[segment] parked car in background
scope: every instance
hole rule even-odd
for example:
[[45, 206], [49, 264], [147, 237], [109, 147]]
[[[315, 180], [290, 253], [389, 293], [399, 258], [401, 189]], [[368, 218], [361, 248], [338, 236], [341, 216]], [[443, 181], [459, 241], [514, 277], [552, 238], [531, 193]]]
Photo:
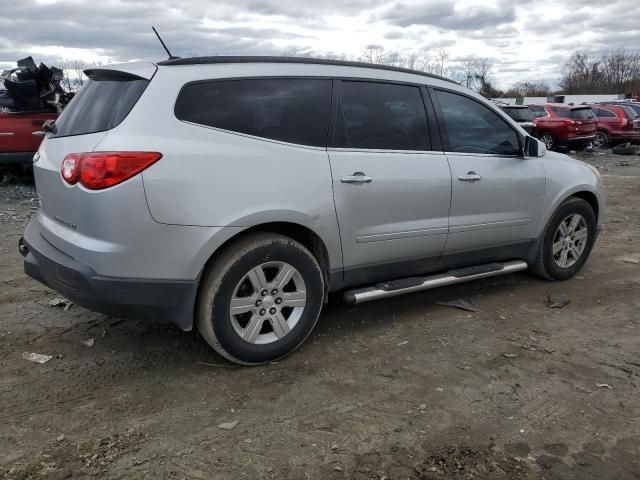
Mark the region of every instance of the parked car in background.
[[640, 119], [634, 106], [623, 104], [596, 104], [591, 106], [598, 119], [598, 127], [596, 138], [593, 143], [594, 147], [599, 148], [606, 148], [622, 142], [636, 142], [640, 141]]
[[55, 67], [50, 68], [43, 64], [37, 65], [30, 56], [17, 62], [17, 68], [4, 71], [0, 74], [0, 167], [20, 165], [31, 167], [34, 155], [44, 137], [43, 125], [48, 120], [54, 121], [73, 95], [62, 88], [61, 83], [63, 71]]
[[528, 133], [537, 138], [537, 129], [534, 123], [535, 118], [528, 106], [518, 105], [498, 105], [501, 109], [521, 126]]
[[546, 104], [544, 105], [530, 105], [529, 107], [535, 118], [534, 122], [537, 128], [540, 140], [544, 142], [548, 149], [564, 146], [574, 148], [583, 148], [590, 144], [596, 137], [597, 129], [597, 118], [589, 106], [571, 106], [556, 104]]
[[7, 113], [0, 113], [0, 167], [20, 165], [31, 167], [33, 157], [39, 146], [43, 138], [44, 132], [42, 127], [46, 120], [54, 120], [58, 118], [58, 114], [49, 112], [9, 112]]
[[344, 290], [344, 301], [354, 304], [526, 269], [543, 278], [561, 281], [573, 277], [586, 262], [600, 228], [604, 197], [598, 169], [562, 154], [546, 151], [543, 143], [526, 134], [511, 118], [478, 94], [444, 78], [405, 69], [322, 59], [282, 57], [204, 57], [108, 66], [85, 71], [89, 79], [49, 132], [34, 160], [34, 175], [41, 206], [18, 243], [26, 273], [81, 305], [113, 315], [172, 322], [189, 331], [194, 326], [213, 349], [231, 361], [246, 364], [268, 363], [291, 352], [309, 337], [329, 293]]

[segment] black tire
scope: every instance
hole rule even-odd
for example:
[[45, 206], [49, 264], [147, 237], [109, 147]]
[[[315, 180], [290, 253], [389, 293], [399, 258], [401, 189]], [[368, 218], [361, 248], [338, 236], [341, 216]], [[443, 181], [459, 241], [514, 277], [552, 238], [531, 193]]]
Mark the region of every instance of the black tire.
[[[581, 269], [588, 258], [594, 243], [596, 235], [597, 222], [594, 211], [588, 202], [580, 198], [572, 197], [564, 202], [556, 211], [551, 218], [544, 232], [537, 254], [536, 259], [530, 267], [530, 271], [535, 275], [548, 280], [565, 280], [574, 277], [577, 273]], [[553, 244], [556, 231], [561, 222], [571, 215], [578, 213], [586, 220], [588, 231], [586, 245], [579, 259], [571, 266], [563, 268], [556, 264], [553, 255]]]
[[609, 147], [610, 143], [611, 143], [610, 138], [607, 132], [602, 130], [598, 130], [596, 134], [596, 138], [594, 139], [593, 143], [598, 145], [597, 149], [598, 148], [600, 148], [605, 149]]
[[[288, 355], [301, 345], [315, 327], [322, 307], [324, 296], [324, 278], [317, 260], [305, 247], [293, 240], [280, 234], [258, 232], [246, 235], [224, 249], [207, 268], [203, 276], [196, 309], [196, 322], [199, 332], [211, 347], [222, 356], [235, 363], [246, 365], [255, 365], [267, 363]], [[306, 288], [306, 302], [300, 318], [290, 332], [273, 342], [266, 344], [251, 343], [240, 336], [234, 328], [229, 310], [231, 300], [237, 285], [250, 270], [268, 262], [285, 262], [293, 267], [300, 273]]]
[[549, 132], [545, 132], [540, 135], [539, 139], [543, 142], [548, 150], [551, 150], [557, 147], [557, 143], [555, 137]]

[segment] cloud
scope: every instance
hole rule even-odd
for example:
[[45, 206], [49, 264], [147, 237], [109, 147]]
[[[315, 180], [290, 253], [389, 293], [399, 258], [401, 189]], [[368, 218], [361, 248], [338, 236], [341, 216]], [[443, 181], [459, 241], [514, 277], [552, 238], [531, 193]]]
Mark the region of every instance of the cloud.
[[434, 57], [440, 49], [446, 49], [450, 61], [473, 54], [494, 59], [494, 75], [503, 87], [519, 79], [558, 76], [565, 60], [574, 49], [597, 52], [619, 47], [636, 48], [640, 43], [640, 1], [633, 0], [571, 0], [559, 2], [553, 0], [318, 0], [311, 2], [296, 0], [191, 0], [154, 1], [141, 0], [0, 0], [0, 68], [12, 67], [17, 59], [31, 55], [37, 60], [51, 64], [61, 57], [98, 61], [163, 60], [166, 54], [150, 29], [156, 25], [174, 55], [277, 55], [293, 51], [319, 55], [329, 54], [357, 58], [366, 45], [376, 44], [401, 55], [417, 54]]
[[515, 9], [513, 5], [491, 7], [479, 5], [473, 5], [459, 8], [453, 0], [439, 0], [435, 2], [420, 2], [414, 3], [398, 2], [390, 6], [380, 15], [380, 19], [396, 26], [405, 27], [416, 25], [428, 25], [448, 30], [472, 30], [498, 26], [515, 20]]

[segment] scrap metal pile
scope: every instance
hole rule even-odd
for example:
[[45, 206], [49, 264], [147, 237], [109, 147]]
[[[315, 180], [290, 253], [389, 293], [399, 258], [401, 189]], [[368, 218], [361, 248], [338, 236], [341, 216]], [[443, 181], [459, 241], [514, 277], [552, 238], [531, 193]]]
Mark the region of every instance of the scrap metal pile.
[[[63, 71], [55, 67], [48, 68], [43, 62], [38, 66], [30, 56], [17, 62], [17, 68], [3, 71], [0, 75], [0, 112], [55, 112], [60, 113], [74, 94], [65, 91], [60, 84], [63, 77]], [[4, 89], [1, 88], [4, 83]]]

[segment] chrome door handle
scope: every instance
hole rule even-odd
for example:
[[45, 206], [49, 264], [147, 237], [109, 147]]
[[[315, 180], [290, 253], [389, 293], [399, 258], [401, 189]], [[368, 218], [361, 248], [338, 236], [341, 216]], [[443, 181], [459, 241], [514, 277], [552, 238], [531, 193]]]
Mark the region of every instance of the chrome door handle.
[[458, 177], [460, 181], [470, 182], [474, 182], [482, 180], [482, 176], [475, 173], [476, 172], [470, 171], [465, 175], [461, 175]]
[[34, 131], [33, 130], [32, 135], [37, 136], [45, 136], [46, 134], [46, 132], [44, 131]]
[[341, 177], [341, 183], [356, 184], [360, 184], [371, 183], [373, 179], [369, 176], [367, 176], [362, 172], [355, 172], [354, 175]]

